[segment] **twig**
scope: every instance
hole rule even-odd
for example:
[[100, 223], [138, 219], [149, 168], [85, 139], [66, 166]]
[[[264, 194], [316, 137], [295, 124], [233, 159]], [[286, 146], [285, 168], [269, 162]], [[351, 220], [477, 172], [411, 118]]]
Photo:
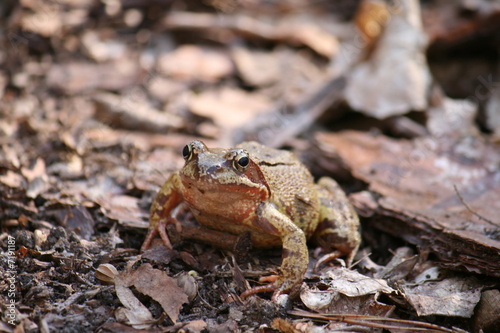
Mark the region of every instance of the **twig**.
[[477, 217], [481, 220], [490, 224], [497, 227], [500, 227], [500, 224], [498, 224], [482, 216], [470, 208], [470, 207], [466, 202], [460, 193], [456, 185], [454, 184], [453, 186], [456, 193], [461, 202], [467, 210]]
[[378, 316], [343, 314], [319, 314], [301, 310], [293, 310], [288, 312], [289, 314], [302, 317], [325, 321], [332, 321], [341, 322], [375, 328], [382, 328], [390, 330], [392, 329], [401, 330], [406, 330], [410, 332], [420, 331], [425, 332], [436, 332], [457, 333], [461, 333], [465, 331], [455, 328], [451, 329], [434, 324], [417, 321], [389, 318]]

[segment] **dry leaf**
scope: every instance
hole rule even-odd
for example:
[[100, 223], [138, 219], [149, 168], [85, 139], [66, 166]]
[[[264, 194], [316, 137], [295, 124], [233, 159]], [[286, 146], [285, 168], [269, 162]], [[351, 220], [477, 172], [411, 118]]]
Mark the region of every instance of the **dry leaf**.
[[406, 285], [402, 286], [402, 290], [406, 299], [414, 308], [419, 316], [437, 315], [450, 316], [456, 316], [468, 318], [472, 317], [475, 307], [480, 299], [482, 287], [474, 277], [462, 278], [464, 277], [454, 277], [440, 281], [427, 281], [418, 285]]
[[309, 308], [316, 311], [322, 310], [323, 311], [338, 309], [337, 313], [358, 313], [355, 309], [364, 308], [366, 303], [373, 303], [365, 309], [367, 311], [372, 307], [371, 311], [378, 308], [377, 312], [364, 312], [362, 313], [376, 315], [381, 314], [378, 310], [382, 310], [383, 314], [390, 310], [388, 306], [377, 302], [373, 295], [380, 293], [393, 293], [395, 290], [388, 286], [386, 280], [371, 278], [354, 271], [343, 268], [334, 268], [329, 269], [321, 275], [328, 287], [326, 290], [311, 289], [307, 287], [303, 287], [301, 291], [300, 297], [304, 304]]
[[458, 138], [470, 135], [477, 135], [478, 131], [475, 122], [477, 111], [477, 105], [467, 100], [457, 100], [449, 98], [443, 96], [440, 101], [439, 105], [429, 108], [427, 113], [428, 117], [426, 126], [431, 134], [436, 137], [458, 137]]
[[492, 89], [490, 98], [486, 104], [485, 108], [486, 124], [489, 129], [498, 137], [500, 138], [500, 87], [496, 81], [497, 86]]
[[83, 34], [81, 38], [82, 46], [89, 57], [98, 62], [103, 62], [117, 59], [125, 57], [128, 50], [125, 43], [121, 41], [115, 40], [102, 40], [96, 31], [90, 30], [86, 30]]
[[100, 196], [94, 200], [101, 206], [101, 210], [108, 218], [117, 220], [121, 223], [129, 226], [142, 227], [147, 226], [147, 213], [139, 208], [138, 203], [139, 199], [135, 197], [124, 195], [112, 195], [109, 191], [107, 195]]
[[278, 81], [282, 73], [280, 73], [280, 65], [278, 55], [277, 53], [270, 53], [253, 51], [253, 52], [245, 48], [239, 47], [232, 50], [232, 55], [238, 71], [243, 80], [248, 84], [254, 86], [264, 86]]
[[49, 87], [57, 90], [69, 95], [77, 94], [95, 89], [115, 90], [120, 90], [131, 86], [139, 81], [140, 68], [136, 61], [129, 59], [125, 59], [120, 61], [115, 61], [109, 64], [95, 64], [83, 62], [73, 62], [66, 64], [53, 65], [48, 72], [46, 82]]
[[128, 287], [127, 283], [118, 275], [115, 279], [115, 291], [120, 301], [126, 308], [118, 308], [115, 313], [115, 316], [118, 321], [124, 322], [132, 326], [137, 329], [148, 329], [154, 321], [154, 319], [150, 311], [137, 299], [132, 291]]
[[184, 124], [184, 120], [178, 116], [155, 109], [150, 106], [147, 101], [136, 100], [125, 96], [120, 96], [108, 93], [102, 93], [94, 96], [94, 100], [96, 109], [95, 114], [95, 118], [106, 124], [108, 124], [116, 128], [121, 128], [147, 131], [145, 132], [165, 133], [173, 129], [178, 129]]
[[257, 115], [270, 109], [272, 105], [271, 101], [261, 95], [254, 94], [246, 92], [240, 89], [230, 88], [224, 88], [218, 91], [207, 91], [198, 95], [192, 96], [189, 103], [190, 109], [195, 114], [213, 119], [216, 123], [225, 128], [232, 128], [244, 124]]
[[[178, 318], [179, 312], [183, 304], [188, 302], [188, 297], [178, 285], [176, 280], [163, 271], [154, 268], [149, 264], [145, 264], [140, 266], [137, 270], [133, 271], [128, 270], [119, 275], [124, 287], [130, 288], [129, 287], [134, 286], [137, 291], [149, 296], [155, 300], [160, 304], [174, 324]], [[115, 278], [115, 284], [118, 284], [118, 278]], [[125, 295], [129, 298], [128, 294]]]
[[327, 271], [321, 275], [331, 279], [328, 284], [330, 290], [341, 293], [350, 297], [379, 293], [391, 293], [395, 290], [388, 286], [386, 281], [382, 279], [374, 279], [359, 273], [356, 271], [338, 267], [334, 267], [327, 270]]
[[21, 25], [23, 30], [38, 34], [45, 37], [51, 37], [55, 35], [59, 35], [63, 26], [61, 12], [57, 10], [54, 6], [47, 5], [43, 5], [38, 8], [36, 12], [30, 13], [23, 13], [21, 21]]
[[417, 0], [403, 0], [400, 5], [401, 12], [394, 12], [389, 21], [370, 58], [354, 67], [349, 75], [348, 85], [345, 94], [346, 99], [352, 108], [371, 116], [381, 119], [406, 113], [412, 110], [424, 110], [427, 106], [427, 98], [431, 77], [426, 61], [425, 55], [426, 39], [422, 31], [419, 5]]
[[295, 26], [289, 27], [290, 31], [290, 40], [294, 41], [296, 40], [305, 45], [308, 46], [319, 54], [329, 59], [330, 59], [337, 55], [339, 48], [339, 43], [336, 37], [330, 33], [322, 29], [318, 25], [303, 23]]
[[10, 170], [6, 170], [8, 171], [3, 175], [0, 175], [0, 182], [7, 186], [11, 188], [18, 188], [22, 186], [24, 182], [24, 178], [18, 173], [14, 172]]
[[173, 52], [162, 55], [159, 59], [158, 67], [162, 73], [176, 79], [189, 80], [199, 80], [203, 81], [214, 82], [226, 76], [230, 75], [233, 71], [233, 65], [228, 55], [224, 52], [218, 50], [205, 48], [193, 45], [185, 45], [179, 47]]

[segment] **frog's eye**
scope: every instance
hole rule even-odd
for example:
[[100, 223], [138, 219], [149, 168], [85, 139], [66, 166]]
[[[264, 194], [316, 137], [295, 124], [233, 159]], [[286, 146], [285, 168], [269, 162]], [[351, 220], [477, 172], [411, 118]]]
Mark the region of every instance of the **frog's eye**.
[[239, 152], [241, 153], [237, 154], [233, 162], [235, 168], [240, 171], [244, 171], [247, 167], [249, 164], [250, 160], [247, 153], [245, 152]]
[[192, 149], [191, 144], [186, 144], [188, 145], [185, 145], [182, 151], [183, 158], [187, 161], [189, 160], [192, 154]]

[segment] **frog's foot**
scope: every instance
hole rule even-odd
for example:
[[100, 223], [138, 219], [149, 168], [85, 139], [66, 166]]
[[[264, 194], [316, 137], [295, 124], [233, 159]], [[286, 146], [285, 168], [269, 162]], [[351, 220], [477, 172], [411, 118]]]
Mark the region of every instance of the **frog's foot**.
[[313, 268], [313, 272], [318, 272], [320, 266], [326, 263], [334, 260], [342, 256], [342, 253], [339, 251], [334, 251], [320, 257], [316, 262]]
[[166, 232], [166, 224], [167, 226], [166, 220], [160, 220], [156, 226], [150, 228], [144, 242], [143, 243], [140, 251], [143, 252], [147, 250], [150, 246], [153, 239], [159, 234], [164, 244], [167, 248], [171, 249], [173, 248], [168, 236]]
[[244, 292], [239, 296], [244, 299], [250, 296], [258, 293], [269, 292], [273, 292], [271, 299], [274, 303], [278, 304], [278, 298], [281, 294], [288, 293], [295, 287], [298, 285], [294, 283], [287, 283], [281, 280], [280, 276], [276, 275], [272, 275], [259, 279], [259, 282], [267, 282], [272, 281], [269, 284], [255, 287], [248, 290]]

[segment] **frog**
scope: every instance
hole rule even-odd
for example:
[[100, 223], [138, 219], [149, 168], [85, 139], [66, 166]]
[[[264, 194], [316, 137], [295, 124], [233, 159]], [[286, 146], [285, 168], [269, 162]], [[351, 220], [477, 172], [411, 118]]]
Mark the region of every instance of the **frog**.
[[151, 205], [149, 230], [140, 251], [147, 250], [155, 237], [159, 236], [166, 247], [173, 248], [165, 228], [168, 224], [183, 226], [171, 213], [181, 204], [186, 204], [200, 226], [234, 235], [249, 234], [253, 248], [261, 249], [282, 247], [282, 259], [278, 274], [270, 283], [248, 289], [241, 294], [242, 299], [261, 292], [272, 292], [272, 301], [277, 302], [281, 295], [296, 292], [301, 285], [309, 263], [308, 240], [314, 241], [323, 249], [329, 250], [328, 259], [344, 256], [346, 265], [350, 266], [359, 248], [361, 239], [359, 218], [344, 192], [334, 179], [322, 176], [317, 183], [307, 168], [291, 151], [271, 148], [252, 141], [242, 143], [233, 148], [208, 148], [201, 140], [193, 140], [183, 148], [182, 153], [185, 163], [181, 170], [172, 173], [160, 189]]

